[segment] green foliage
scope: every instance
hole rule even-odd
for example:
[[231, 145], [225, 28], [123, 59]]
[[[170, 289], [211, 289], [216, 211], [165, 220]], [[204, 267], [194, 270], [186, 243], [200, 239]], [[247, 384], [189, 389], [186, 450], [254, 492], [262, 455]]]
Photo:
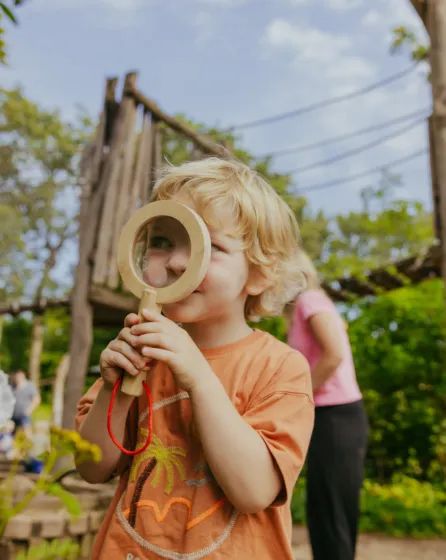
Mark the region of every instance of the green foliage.
[[319, 267], [320, 271], [329, 279], [350, 275], [357, 277], [374, 268], [380, 267], [409, 256], [418, 254], [430, 247], [434, 240], [432, 215], [417, 201], [400, 200], [393, 198], [393, 190], [402, 184], [400, 177], [384, 172], [378, 185], [367, 187], [361, 191], [362, 209], [358, 212], [350, 212], [346, 215], [336, 216], [332, 235], [326, 247], [326, 254]]
[[[417, 538], [446, 537], [446, 493], [444, 489], [427, 482], [422, 482], [403, 476], [395, 476], [391, 483], [383, 485], [373, 481], [365, 480], [362, 493], [361, 506], [360, 531], [365, 532], [376, 532], [398, 537], [407, 536]], [[291, 505], [292, 519], [295, 524], [306, 524], [305, 503], [306, 482], [304, 478], [300, 478], [294, 492]]]
[[7, 59], [6, 44], [4, 38], [5, 29], [4, 25], [6, 21], [15, 25], [19, 24], [15, 13], [17, 7], [24, 3], [24, 0], [13, 0], [8, 2], [0, 2], [0, 65], [6, 65]]
[[362, 515], [360, 529], [365, 532], [378, 532], [395, 536], [409, 536], [417, 538], [446, 537], [446, 491], [427, 482], [422, 482], [403, 476], [398, 476], [393, 479], [392, 484], [383, 486], [371, 481], [365, 481], [361, 507]]
[[0, 288], [0, 300], [9, 297], [19, 297], [25, 293], [37, 297], [51, 294], [57, 287], [51, 277], [51, 273], [66, 242], [77, 236], [76, 204], [67, 204], [67, 200], [75, 200], [79, 190], [79, 161], [82, 150], [91, 136], [92, 124], [84, 114], [80, 114], [74, 123], [64, 121], [58, 111], [45, 110], [27, 98], [19, 87], [12, 90], [0, 89], [0, 130], [3, 142], [0, 151], [0, 218], [0, 238], [2, 249], [0, 260], [3, 284]]
[[6, 321], [3, 325], [3, 330], [2, 339], [0, 347], [0, 367], [6, 371], [10, 370], [27, 369], [29, 346], [30, 342], [32, 325], [30, 321], [23, 317], [18, 317], [11, 321]]
[[61, 459], [67, 456], [75, 456], [78, 463], [87, 462], [101, 462], [101, 451], [98, 446], [82, 439], [77, 432], [63, 429], [53, 426], [51, 430], [50, 447], [40, 458], [44, 463], [43, 469], [34, 486], [20, 501], [13, 503], [13, 482], [20, 463], [27, 455], [32, 446], [32, 442], [26, 438], [23, 432], [19, 432], [15, 438], [15, 457], [6, 478], [0, 485], [0, 537], [3, 535], [9, 520], [24, 511], [32, 500], [41, 492], [58, 497], [63, 503], [70, 515], [79, 515], [81, 510], [79, 502], [76, 497], [65, 490], [57, 481], [62, 472], [54, 472], [55, 466]]
[[404, 47], [408, 47], [410, 52], [411, 57], [414, 62], [429, 62], [430, 46], [422, 44], [416, 34], [411, 30], [404, 26], [399, 26], [393, 30], [393, 41], [391, 45], [391, 53], [394, 54], [400, 52]]
[[80, 551], [80, 546], [68, 539], [61, 540], [54, 540], [50, 542], [44, 542], [38, 545], [31, 546], [27, 553], [20, 552], [16, 559], [17, 560], [59, 560], [64, 559], [69, 560], [73, 560], [77, 559]]
[[433, 280], [416, 287], [404, 288], [379, 297], [372, 302], [365, 302], [359, 305], [359, 316], [350, 324], [349, 332], [359, 383], [364, 395], [370, 422], [368, 465], [368, 476], [383, 481], [388, 481], [397, 472], [425, 480], [443, 480], [446, 472], [446, 441], [445, 434], [446, 422], [445, 321], [443, 299], [443, 286], [441, 280]]

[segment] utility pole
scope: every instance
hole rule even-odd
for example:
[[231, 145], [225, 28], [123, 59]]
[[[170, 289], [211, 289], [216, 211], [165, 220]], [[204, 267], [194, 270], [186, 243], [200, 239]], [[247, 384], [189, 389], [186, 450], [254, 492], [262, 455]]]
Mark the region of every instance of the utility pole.
[[424, 23], [430, 38], [430, 57], [433, 110], [429, 122], [429, 135], [433, 200], [434, 204], [435, 224], [436, 235], [441, 244], [441, 268], [443, 280], [445, 287], [445, 305], [446, 303], [446, 0], [410, 0], [413, 6]]
[[426, 18], [425, 22], [430, 38], [431, 47], [430, 54], [432, 92], [433, 100], [433, 109], [431, 119], [430, 147], [433, 164], [432, 168], [435, 174], [432, 178], [438, 192], [438, 198], [436, 211], [440, 228], [439, 235], [441, 246], [441, 259], [442, 275], [445, 286], [445, 303], [446, 301], [446, 0], [427, 0]]

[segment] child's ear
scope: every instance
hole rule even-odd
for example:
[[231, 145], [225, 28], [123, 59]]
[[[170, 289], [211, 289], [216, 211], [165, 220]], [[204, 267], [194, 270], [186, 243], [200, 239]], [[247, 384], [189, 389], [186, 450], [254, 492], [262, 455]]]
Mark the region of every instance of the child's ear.
[[267, 290], [272, 284], [271, 280], [266, 278], [264, 274], [258, 269], [251, 269], [249, 275], [247, 283], [245, 287], [246, 293], [251, 296], [257, 296], [261, 294]]

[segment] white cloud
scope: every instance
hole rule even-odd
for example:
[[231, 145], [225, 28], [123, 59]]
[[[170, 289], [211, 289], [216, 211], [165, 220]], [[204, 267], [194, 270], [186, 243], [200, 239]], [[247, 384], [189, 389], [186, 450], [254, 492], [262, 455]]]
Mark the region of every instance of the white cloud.
[[196, 0], [198, 3], [205, 4], [209, 6], [224, 7], [231, 7], [239, 5], [244, 3], [248, 0]]
[[196, 40], [197, 44], [202, 44], [206, 43], [211, 39], [213, 35], [215, 19], [209, 12], [203, 11], [199, 11], [194, 17], [192, 22], [195, 27], [197, 31]]
[[361, 24], [368, 27], [373, 27], [377, 26], [382, 18], [376, 9], [372, 9], [367, 12], [366, 13], [361, 20]]
[[115, 11], [133, 12], [138, 10], [144, 6], [144, 0], [100, 0], [100, 4], [102, 4], [106, 9], [117, 10]]
[[333, 61], [348, 50], [352, 45], [349, 37], [332, 35], [316, 28], [305, 27], [297, 24], [292, 24], [283, 19], [275, 19], [269, 23], [265, 31], [264, 42], [274, 48], [293, 51], [297, 60], [325, 62]]
[[327, 0], [328, 5], [331, 9], [336, 10], [348, 10], [357, 8], [362, 6], [364, 2], [362, 1], [364, 0]]

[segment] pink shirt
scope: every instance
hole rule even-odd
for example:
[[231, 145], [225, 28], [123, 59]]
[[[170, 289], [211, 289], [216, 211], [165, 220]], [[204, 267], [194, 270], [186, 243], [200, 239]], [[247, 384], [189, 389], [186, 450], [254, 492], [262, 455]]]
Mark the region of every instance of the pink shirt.
[[339, 332], [341, 339], [344, 358], [332, 376], [319, 389], [314, 395], [315, 406], [324, 406], [346, 404], [360, 400], [362, 396], [358, 385], [348, 336], [341, 317], [336, 309], [335, 305], [323, 291], [315, 290], [306, 291], [298, 298], [291, 327], [288, 336], [288, 344], [303, 354], [312, 369], [320, 357], [321, 351], [319, 345], [312, 335], [308, 321], [315, 314], [326, 312], [334, 314], [339, 324]]

